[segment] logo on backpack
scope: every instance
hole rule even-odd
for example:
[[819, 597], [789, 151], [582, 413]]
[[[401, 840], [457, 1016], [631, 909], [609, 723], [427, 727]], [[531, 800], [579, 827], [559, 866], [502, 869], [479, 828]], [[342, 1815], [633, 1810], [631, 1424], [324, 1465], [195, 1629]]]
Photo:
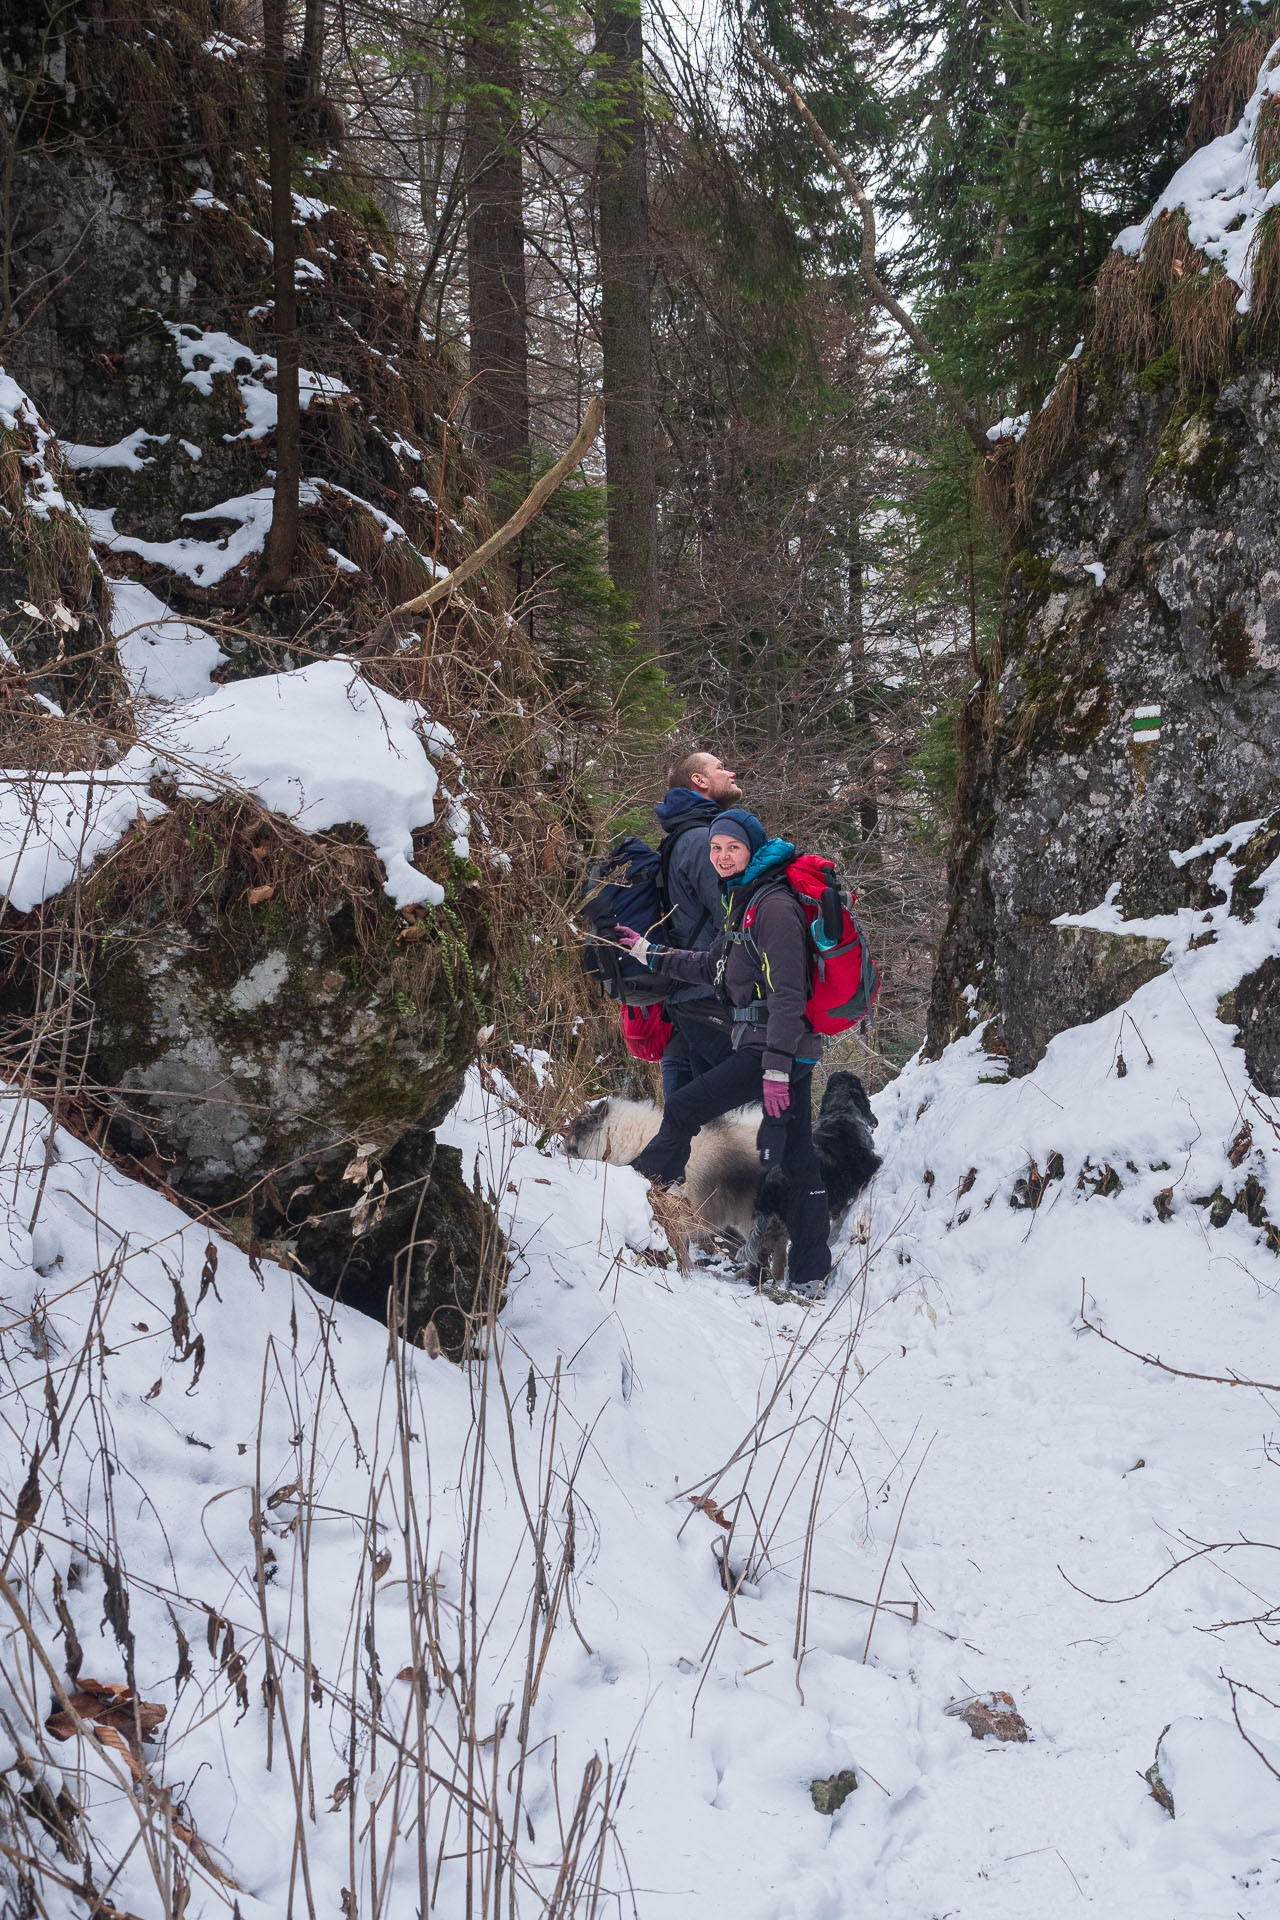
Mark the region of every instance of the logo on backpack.
[[[810, 996], [804, 1014], [816, 1033], [836, 1035], [860, 1024], [872, 1010], [881, 985], [879, 972], [864, 942], [860, 927], [852, 911], [857, 896], [841, 891], [833, 864], [818, 855], [799, 855], [787, 864], [778, 882], [787, 884], [803, 909], [808, 923], [812, 963]], [[751, 902], [742, 921], [744, 934], [750, 931], [762, 893]]]

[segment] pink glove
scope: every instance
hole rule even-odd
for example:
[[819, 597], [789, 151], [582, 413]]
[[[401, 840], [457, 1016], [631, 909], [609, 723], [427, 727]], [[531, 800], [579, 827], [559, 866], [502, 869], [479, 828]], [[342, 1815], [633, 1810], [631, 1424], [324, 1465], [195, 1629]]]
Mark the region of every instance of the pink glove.
[[643, 937], [633, 929], [621, 924], [617, 928], [617, 937], [620, 944], [629, 949], [634, 948]]
[[762, 1087], [762, 1101], [765, 1113], [771, 1119], [778, 1119], [784, 1114], [790, 1103], [790, 1086], [788, 1080], [775, 1080], [765, 1076]]

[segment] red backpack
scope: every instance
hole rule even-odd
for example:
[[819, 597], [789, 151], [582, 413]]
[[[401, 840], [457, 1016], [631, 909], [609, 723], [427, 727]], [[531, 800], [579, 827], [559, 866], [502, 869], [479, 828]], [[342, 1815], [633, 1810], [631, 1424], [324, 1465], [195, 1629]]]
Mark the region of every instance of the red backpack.
[[[838, 1034], [861, 1023], [869, 1015], [880, 989], [880, 976], [851, 910], [857, 896], [841, 891], [833, 863], [817, 855], [798, 855], [784, 869], [779, 884], [785, 880], [806, 913], [813, 958], [810, 996], [805, 1009], [806, 1018], [817, 1034]], [[749, 905], [743, 920], [743, 932], [749, 932], [762, 893]]]

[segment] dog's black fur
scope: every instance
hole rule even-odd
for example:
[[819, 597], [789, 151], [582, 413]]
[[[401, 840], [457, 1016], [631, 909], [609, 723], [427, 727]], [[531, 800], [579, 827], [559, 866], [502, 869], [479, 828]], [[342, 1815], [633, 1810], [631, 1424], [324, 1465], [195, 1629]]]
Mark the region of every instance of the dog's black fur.
[[[825, 1183], [832, 1220], [838, 1219], [868, 1184], [883, 1162], [873, 1146], [872, 1134], [877, 1122], [861, 1080], [851, 1072], [838, 1069], [829, 1076], [813, 1129], [814, 1146]], [[765, 1176], [756, 1201], [759, 1211], [785, 1218], [788, 1197], [786, 1176], [776, 1168]]]

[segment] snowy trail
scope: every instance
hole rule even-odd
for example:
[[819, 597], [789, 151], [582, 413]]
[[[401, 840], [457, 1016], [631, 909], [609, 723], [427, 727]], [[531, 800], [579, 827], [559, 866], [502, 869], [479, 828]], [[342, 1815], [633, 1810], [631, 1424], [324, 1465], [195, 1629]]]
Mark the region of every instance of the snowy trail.
[[[15, 1539], [13, 1571], [59, 1660], [69, 1620], [96, 1679], [123, 1680], [125, 1652], [107, 1618], [110, 1568], [125, 1566], [140, 1693], [169, 1709], [151, 1775], [180, 1792], [201, 1840], [235, 1877], [242, 1920], [290, 1912], [293, 1834], [301, 1831], [319, 1912], [336, 1910], [344, 1886], [370, 1916], [375, 1855], [396, 1916], [417, 1910], [412, 1755], [420, 1750], [406, 1594], [429, 1573], [449, 1638], [472, 1586], [487, 1624], [475, 1656], [474, 1759], [497, 1805], [509, 1807], [530, 1618], [530, 1508], [546, 1486], [551, 1564], [565, 1567], [564, 1602], [541, 1664], [521, 1800], [522, 1916], [544, 1913], [569, 1808], [593, 1754], [614, 1771], [603, 1912], [744, 1920], [1015, 1920], [1092, 1908], [1128, 1920], [1264, 1920], [1278, 1905], [1280, 1784], [1236, 1730], [1225, 1674], [1276, 1699], [1275, 1648], [1249, 1624], [1277, 1594], [1276, 1392], [1176, 1379], [1082, 1328], [1079, 1309], [1125, 1345], [1201, 1372], [1280, 1381], [1279, 1263], [1243, 1210], [1215, 1229], [1197, 1199], [1277, 1188], [1280, 1137], [1216, 1008], [1224, 988], [1276, 947], [1280, 875], [1267, 873], [1256, 917], [1168, 923], [1171, 965], [1116, 1015], [1059, 1036], [1033, 1075], [1005, 1084], [976, 1037], [908, 1070], [877, 1102], [884, 1167], [870, 1198], [870, 1246], [846, 1245], [835, 1285], [820, 1307], [764, 1299], [706, 1269], [683, 1279], [668, 1266], [637, 1175], [538, 1153], [516, 1111], [476, 1076], [443, 1131], [497, 1195], [516, 1260], [493, 1364], [479, 1523], [467, 1525], [482, 1377], [418, 1353], [405, 1361], [411, 1436], [400, 1450], [385, 1332], [343, 1308], [332, 1314], [293, 1277], [220, 1244], [215, 1288], [202, 1288], [208, 1234], [60, 1133], [32, 1235], [45, 1123], [6, 1102], [3, 1260], [3, 1507], [13, 1513], [33, 1446], [43, 1447], [38, 1522]], [[51, 1756], [109, 1858], [127, 1852], [138, 1815], [80, 1742]], [[268, 1770], [263, 1622], [283, 1654], [277, 1690], [310, 1754], [317, 1810], [299, 1823], [279, 1742]], [[974, 1740], [947, 1705], [992, 1688], [1010, 1692], [1033, 1733], [1026, 1745]], [[463, 1872], [439, 1792], [429, 1811], [439, 1914], [466, 1913]], [[462, 1712], [438, 1671], [427, 1692], [428, 1759], [445, 1779]], [[145, 1920], [162, 1910], [136, 1845], [115, 1885], [120, 1905]], [[47, 1712], [48, 1686], [22, 1677], [10, 1638], [3, 1658], [15, 1721]], [[813, 1810], [809, 1781], [852, 1767], [861, 1784], [833, 1818]], [[1241, 1723], [1278, 1766], [1280, 1714], [1242, 1692]], [[225, 1888], [189, 1861], [192, 1917], [227, 1913]], [[1177, 1808], [1172, 1821], [1141, 1778], [1167, 1725], [1160, 1766]], [[1261, 1541], [1157, 1577], [1198, 1541]], [[1062, 1162], [1034, 1207], [1012, 1205], [1022, 1180]], [[407, 1506], [426, 1540], [419, 1563], [404, 1545]], [[56, 1451], [48, 1432], [49, 1391], [62, 1412]], [[262, 1583], [255, 1540], [274, 1556]]]

